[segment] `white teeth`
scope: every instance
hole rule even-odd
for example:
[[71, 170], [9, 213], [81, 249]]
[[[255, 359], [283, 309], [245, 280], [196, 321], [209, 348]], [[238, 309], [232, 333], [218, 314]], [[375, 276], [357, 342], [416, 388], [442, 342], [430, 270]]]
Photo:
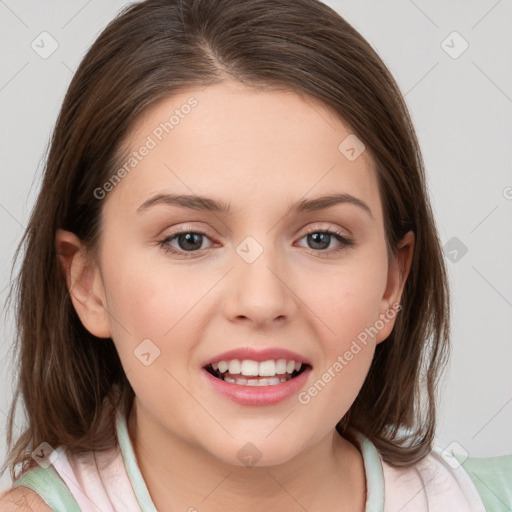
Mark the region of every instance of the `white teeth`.
[[228, 365], [229, 371], [229, 373], [234, 375], [239, 374], [240, 374], [241, 370], [241, 364], [239, 360], [235, 359], [230, 361], [229, 362], [229, 367]]
[[259, 374], [259, 363], [255, 361], [251, 360], [243, 360], [241, 364], [241, 374], [247, 376], [258, 376]]
[[262, 376], [266, 376], [273, 377], [276, 373], [276, 365], [274, 361], [272, 360], [269, 360], [259, 363], [259, 375]]
[[223, 380], [226, 382], [232, 384], [248, 386], [252, 387], [265, 386], [271, 386], [286, 382], [291, 378], [290, 376], [281, 378], [276, 377], [272, 378], [248, 379], [242, 378], [240, 377], [232, 378], [224, 375]]
[[[212, 369], [222, 374], [226, 374], [223, 379], [227, 382], [250, 386], [261, 386], [274, 385], [289, 380], [292, 374], [301, 370], [303, 364], [292, 360], [281, 359], [275, 360], [268, 360], [260, 362], [247, 359], [241, 361], [237, 359], [227, 361], [223, 360], [211, 364]], [[268, 378], [259, 379], [232, 378], [238, 375], [248, 377], [272, 377]]]
[[276, 373], [278, 374], [282, 374], [286, 373], [287, 364], [286, 359], [278, 359], [276, 363]]

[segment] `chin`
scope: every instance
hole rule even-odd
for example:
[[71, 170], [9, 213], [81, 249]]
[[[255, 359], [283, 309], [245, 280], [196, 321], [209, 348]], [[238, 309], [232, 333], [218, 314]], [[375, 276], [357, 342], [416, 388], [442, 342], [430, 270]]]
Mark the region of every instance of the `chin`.
[[244, 436], [243, 440], [237, 439], [233, 439], [220, 449], [220, 445], [216, 445], [215, 449], [208, 450], [212, 456], [228, 465], [247, 468], [258, 467], [269, 467], [284, 464], [300, 454], [304, 447], [303, 441], [299, 443], [289, 439], [287, 444], [282, 437], [277, 436], [274, 440], [266, 439], [262, 436], [257, 438], [261, 441], [255, 440], [251, 441], [248, 436]]

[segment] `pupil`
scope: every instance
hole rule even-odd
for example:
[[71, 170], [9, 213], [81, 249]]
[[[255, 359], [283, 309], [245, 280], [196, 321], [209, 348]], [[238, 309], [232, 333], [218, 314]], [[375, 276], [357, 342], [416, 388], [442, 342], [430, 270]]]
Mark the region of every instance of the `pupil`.
[[[183, 247], [182, 241], [186, 243], [184, 244], [192, 244], [192, 247], [188, 247], [188, 249], [199, 249], [201, 246], [201, 235], [197, 233], [187, 233], [179, 236], [179, 244], [182, 249], [187, 249], [187, 246]], [[194, 238], [195, 240], [195, 245], [194, 242]]]
[[[313, 247], [319, 249], [324, 249], [328, 248], [330, 239], [330, 234], [326, 233], [313, 233], [308, 235], [308, 241], [312, 242], [314, 246], [316, 244], [321, 244], [321, 247]], [[322, 242], [321, 238], [323, 238], [327, 239]]]

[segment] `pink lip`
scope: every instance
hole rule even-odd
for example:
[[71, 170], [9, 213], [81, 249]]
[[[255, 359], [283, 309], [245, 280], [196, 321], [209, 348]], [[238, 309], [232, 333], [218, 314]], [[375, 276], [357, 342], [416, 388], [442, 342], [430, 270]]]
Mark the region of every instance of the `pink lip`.
[[217, 363], [222, 360], [227, 361], [235, 359], [241, 360], [248, 359], [260, 362], [270, 360], [284, 359], [311, 365], [307, 359], [296, 353], [285, 349], [277, 348], [258, 349], [249, 347], [244, 348], [234, 349], [213, 357], [204, 362], [201, 367], [204, 367], [213, 363]]
[[[201, 373], [206, 379], [208, 383], [215, 391], [237, 403], [248, 406], [266, 406], [275, 405], [293, 395], [297, 394], [301, 388], [305, 385], [311, 371], [310, 365], [299, 375], [283, 383], [273, 385], [253, 387], [228, 383], [212, 375], [202, 367]], [[290, 359], [295, 359], [291, 356]], [[237, 357], [230, 357], [233, 359]]]

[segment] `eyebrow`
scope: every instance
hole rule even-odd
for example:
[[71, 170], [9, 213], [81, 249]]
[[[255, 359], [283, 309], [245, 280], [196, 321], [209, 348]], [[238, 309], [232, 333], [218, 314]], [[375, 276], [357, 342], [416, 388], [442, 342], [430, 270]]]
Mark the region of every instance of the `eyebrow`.
[[[221, 200], [195, 195], [158, 194], [143, 202], [137, 209], [135, 213], [140, 214], [156, 204], [163, 204], [196, 210], [224, 214], [232, 214], [231, 205]], [[301, 200], [289, 206], [286, 215], [318, 211], [326, 209], [338, 204], [352, 204], [362, 209], [373, 219], [373, 215], [368, 205], [363, 201], [349, 194], [334, 194], [322, 196], [313, 199]]]

